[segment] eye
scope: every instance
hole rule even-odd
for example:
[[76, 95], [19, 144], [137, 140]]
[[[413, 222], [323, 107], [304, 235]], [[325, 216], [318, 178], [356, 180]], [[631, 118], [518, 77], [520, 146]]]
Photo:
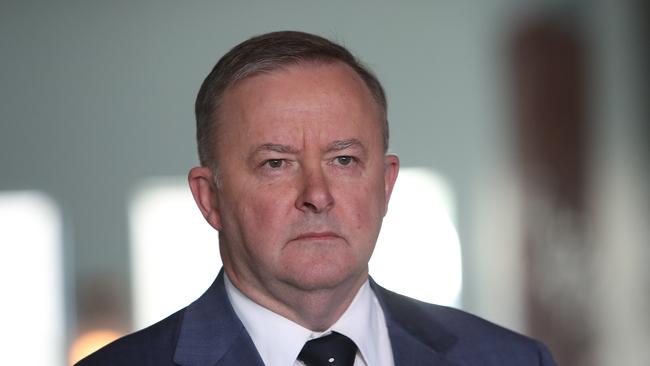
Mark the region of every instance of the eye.
[[350, 165], [353, 161], [354, 163], [355, 158], [351, 156], [339, 156], [335, 158], [335, 161], [340, 165], [345, 166]]
[[282, 167], [285, 164], [285, 160], [281, 159], [268, 159], [270, 160], [266, 160], [263, 165], [265, 165], [273, 169], [277, 169]]

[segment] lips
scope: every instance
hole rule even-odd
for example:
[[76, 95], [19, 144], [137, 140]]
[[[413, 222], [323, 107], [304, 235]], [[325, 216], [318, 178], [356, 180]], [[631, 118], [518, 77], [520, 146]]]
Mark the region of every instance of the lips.
[[295, 238], [294, 240], [323, 240], [340, 239], [341, 237], [337, 234], [333, 232], [308, 232], [300, 235]]

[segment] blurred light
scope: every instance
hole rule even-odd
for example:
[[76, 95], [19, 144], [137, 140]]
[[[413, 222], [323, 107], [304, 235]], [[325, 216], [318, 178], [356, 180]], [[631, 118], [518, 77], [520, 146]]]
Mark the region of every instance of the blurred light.
[[69, 356], [70, 364], [72, 365], [97, 350], [122, 336], [120, 333], [110, 330], [101, 329], [87, 332], [88, 333], [83, 334], [74, 341], [71, 347]]
[[462, 269], [460, 243], [457, 232], [452, 220], [453, 214], [452, 194], [448, 186], [443, 180], [428, 169], [416, 168], [402, 168], [390, 201], [388, 212], [384, 220], [376, 248], [370, 263], [370, 273], [379, 284], [402, 294], [427, 302], [453, 306], [458, 306], [462, 283]]
[[0, 192], [0, 289], [2, 289], [2, 301], [0, 301], [0, 322], [1, 326], [0, 343], [4, 350], [2, 363], [9, 365], [55, 365], [64, 363], [63, 289], [61, 227], [61, 219], [55, 203], [47, 196], [40, 191]]
[[173, 179], [169, 180], [153, 180], [143, 185], [135, 194], [130, 207], [131, 262], [133, 277], [134, 324], [137, 329], [150, 325], [191, 303], [207, 289], [217, 275], [221, 265], [217, 232], [207, 224], [196, 205], [185, 180]]

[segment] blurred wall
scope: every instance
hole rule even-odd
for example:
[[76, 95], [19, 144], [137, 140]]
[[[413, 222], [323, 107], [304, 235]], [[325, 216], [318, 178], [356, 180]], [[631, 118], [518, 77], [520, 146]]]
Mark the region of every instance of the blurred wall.
[[[182, 176], [197, 162], [194, 139], [193, 101], [201, 81], [221, 55], [243, 39], [266, 31], [294, 29], [312, 32], [343, 42], [378, 74], [388, 92], [392, 151], [400, 155], [403, 165], [430, 167], [448, 179], [455, 192], [464, 263], [463, 308], [526, 333], [520, 222], [521, 194], [514, 169], [515, 135], [511, 129], [512, 103], [509, 94], [508, 40], [517, 23], [531, 14], [543, 14], [577, 23], [594, 47], [594, 84], [600, 87], [593, 114], [598, 120], [592, 163], [593, 178], [605, 183], [593, 187], [599, 198], [626, 193], [631, 205], [638, 197], [647, 197], [647, 154], [641, 147], [648, 143], [634, 139], [642, 117], [630, 114], [643, 104], [640, 99], [630, 100], [625, 95], [639, 96], [633, 77], [644, 65], [619, 66], [619, 55], [633, 61], [638, 45], [628, 43], [636, 34], [628, 22], [636, 7], [632, 1], [515, 2], [511, 1], [339, 1], [318, 2], [292, 1], [112, 1], [1, 1], [0, 8], [0, 190], [36, 189], [46, 192], [61, 206], [64, 218], [68, 342], [93, 319], [102, 318], [124, 330], [130, 330], [130, 277], [127, 217], [128, 197], [137, 184], [151, 176]], [[624, 221], [610, 229], [607, 216], [629, 211], [627, 205], [614, 210], [606, 198], [593, 210], [606, 216], [597, 241], [605, 248], [612, 248], [607, 238], [620, 231], [635, 232], [630, 251], [647, 256], [648, 251], [639, 247], [648, 237], [643, 224]], [[639, 175], [620, 183], [618, 167], [633, 162], [637, 168], [628, 168]], [[636, 271], [620, 279], [633, 282], [648, 272]], [[636, 315], [648, 310], [647, 299], [634, 308]], [[637, 330], [637, 339], [647, 340], [647, 329]], [[637, 221], [648, 215], [644, 208], [638, 208]], [[636, 185], [635, 193], [624, 190], [627, 184]]]

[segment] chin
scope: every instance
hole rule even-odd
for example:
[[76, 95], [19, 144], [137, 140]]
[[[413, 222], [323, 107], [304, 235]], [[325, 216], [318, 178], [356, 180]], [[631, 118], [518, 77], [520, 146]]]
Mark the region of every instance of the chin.
[[302, 266], [287, 274], [287, 282], [304, 291], [330, 290], [343, 286], [349, 286], [367, 276], [367, 270], [360, 269], [356, 266], [350, 264], [346, 265], [332, 265], [332, 263], [320, 263], [309, 266]]

